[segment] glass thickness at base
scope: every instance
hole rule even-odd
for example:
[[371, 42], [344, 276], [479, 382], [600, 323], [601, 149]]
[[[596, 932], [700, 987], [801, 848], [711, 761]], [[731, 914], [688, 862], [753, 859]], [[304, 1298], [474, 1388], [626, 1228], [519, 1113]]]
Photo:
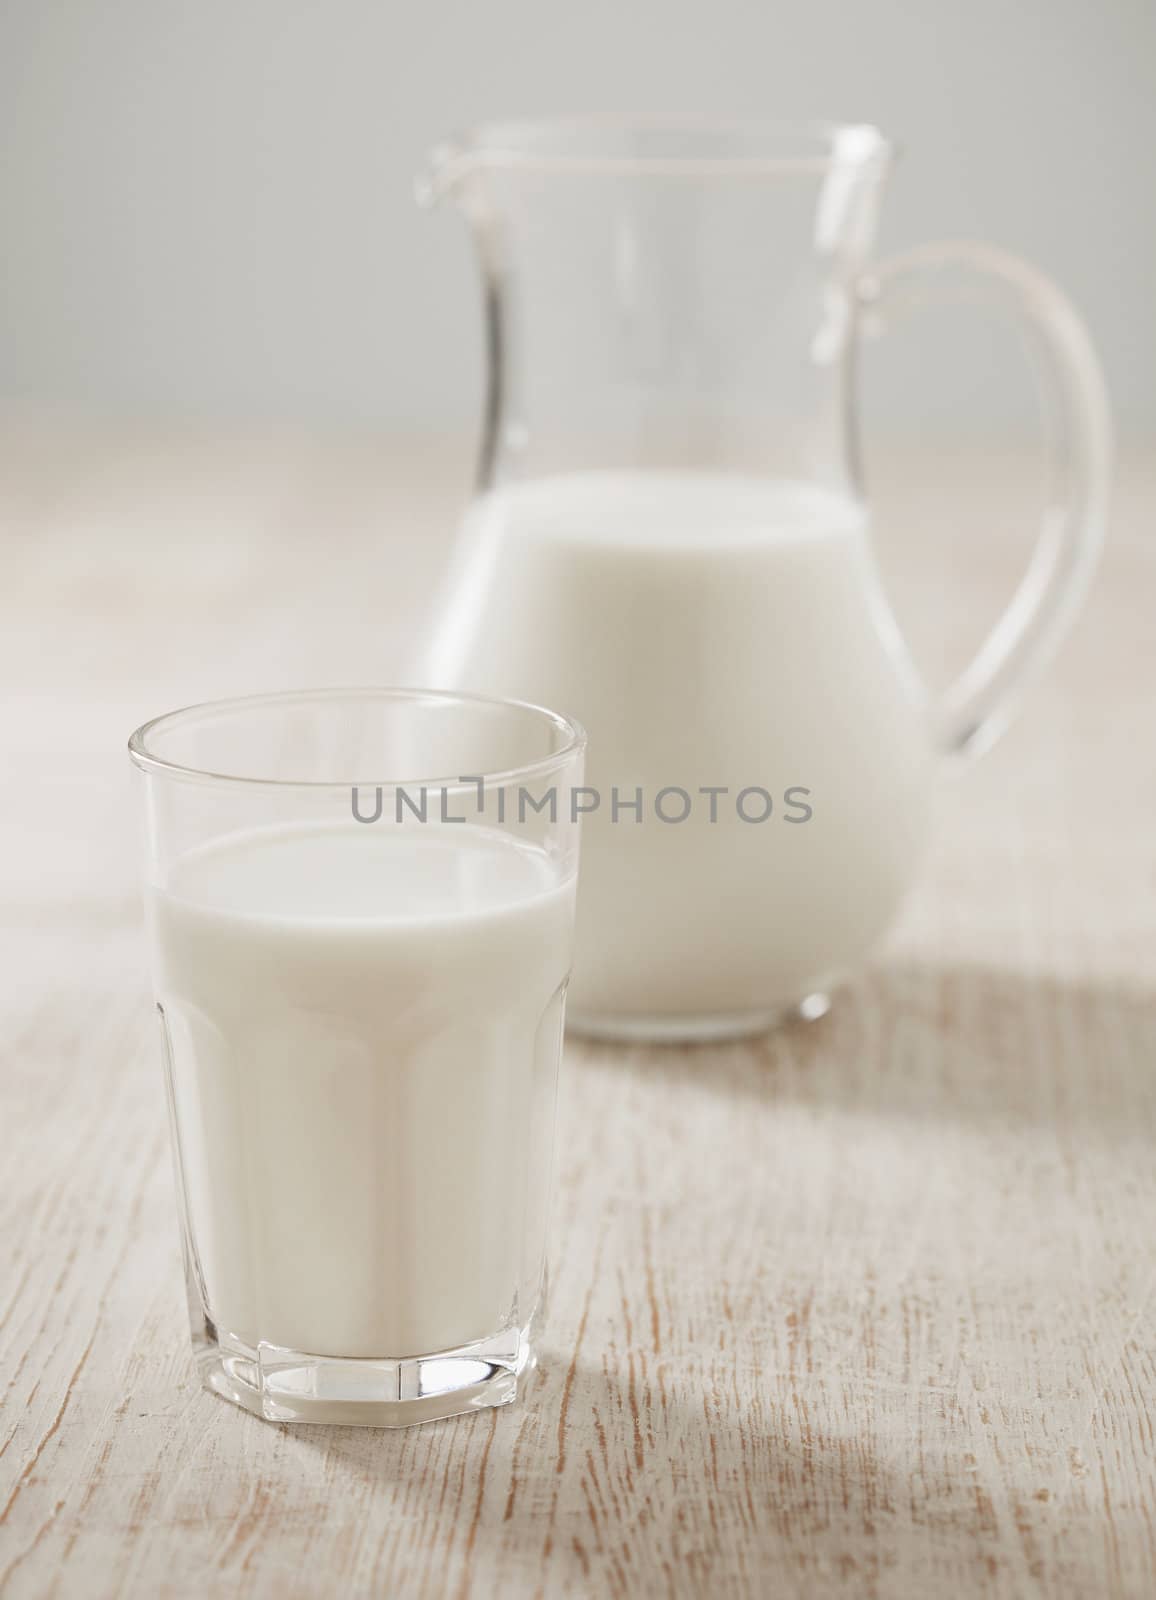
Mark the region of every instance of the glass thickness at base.
[[535, 1365], [528, 1329], [512, 1329], [455, 1350], [397, 1359], [368, 1359], [321, 1356], [261, 1343], [254, 1348], [228, 1335], [215, 1333], [210, 1324], [194, 1342], [194, 1356], [204, 1387], [267, 1421], [398, 1428], [510, 1403], [516, 1398], [519, 1378]]

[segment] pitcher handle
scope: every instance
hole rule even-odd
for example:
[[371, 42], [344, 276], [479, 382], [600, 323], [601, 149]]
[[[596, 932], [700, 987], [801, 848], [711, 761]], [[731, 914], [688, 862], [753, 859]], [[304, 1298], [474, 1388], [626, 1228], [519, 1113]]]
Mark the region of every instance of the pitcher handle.
[[1025, 688], [1047, 664], [1082, 605], [1102, 544], [1108, 499], [1111, 455], [1111, 422], [1102, 372], [1085, 327], [1069, 301], [1050, 280], [1017, 257], [984, 244], [952, 241], [924, 245], [872, 267], [859, 283], [859, 300], [869, 320], [885, 323], [890, 314], [924, 299], [981, 295], [1007, 305], [1027, 332], [1037, 363], [1048, 409], [1050, 477], [1047, 506], [1030, 564], [1011, 601], [970, 664], [941, 697], [938, 708], [940, 740], [948, 756], [982, 754], [1010, 722]]

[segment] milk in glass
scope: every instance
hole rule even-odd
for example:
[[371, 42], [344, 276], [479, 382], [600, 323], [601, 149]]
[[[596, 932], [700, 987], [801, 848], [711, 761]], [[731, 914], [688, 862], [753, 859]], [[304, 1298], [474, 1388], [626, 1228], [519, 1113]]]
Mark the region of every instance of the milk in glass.
[[363, 826], [264, 828], [226, 838], [178, 859], [151, 899], [157, 962], [156, 985], [168, 1036], [180, 1173], [196, 1273], [218, 1334], [324, 1356], [401, 1357], [455, 1349], [527, 1320], [538, 1297], [548, 1185], [553, 1092], [570, 955], [573, 888], [544, 852], [484, 826]]

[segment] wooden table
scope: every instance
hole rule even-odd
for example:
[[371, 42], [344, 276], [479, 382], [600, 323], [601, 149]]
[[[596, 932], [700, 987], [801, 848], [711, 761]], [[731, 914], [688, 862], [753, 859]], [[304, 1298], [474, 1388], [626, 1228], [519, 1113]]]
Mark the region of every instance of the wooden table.
[[[1150, 1595], [1156, 1592], [1156, 728], [1153, 723], [1156, 476], [1143, 458], [1125, 462], [1109, 555], [1090, 611], [1021, 723], [990, 757], [944, 791], [936, 853], [894, 939], [824, 1021], [724, 1049], [567, 1048], [552, 1247], [553, 1290], [543, 1369], [515, 1407], [399, 1433], [270, 1427], [198, 1390], [188, 1357], [157, 1053], [138, 918], [137, 799], [122, 740], [145, 715], [205, 696], [319, 682], [388, 681], [414, 631], [468, 472], [467, 452], [299, 441], [129, 440], [10, 428], [0, 446], [3, 857], [0, 1361], [0, 1591], [13, 1596], [613, 1595]], [[1016, 459], [910, 456], [879, 471], [878, 522], [897, 607], [930, 671], [964, 657], [1023, 561], [1032, 472]]]

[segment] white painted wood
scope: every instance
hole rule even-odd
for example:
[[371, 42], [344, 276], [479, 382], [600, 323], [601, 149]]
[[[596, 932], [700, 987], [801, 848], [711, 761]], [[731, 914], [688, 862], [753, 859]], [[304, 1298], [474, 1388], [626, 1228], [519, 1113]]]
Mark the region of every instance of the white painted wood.
[[[270, 1427], [198, 1391], [187, 1354], [157, 1052], [141, 947], [136, 876], [137, 801], [122, 741], [144, 716], [195, 698], [295, 684], [389, 679], [416, 621], [469, 468], [465, 453], [293, 444], [142, 443], [9, 431], [0, 443], [0, 661], [9, 690], [0, 717], [2, 1169], [0, 1176], [0, 1592], [10, 1596], [619, 1595], [1149, 1595], [1156, 1591], [1156, 1161], [1156, 741], [1153, 724], [1156, 475], [1142, 460], [1125, 470], [1111, 547], [1094, 603], [1054, 673], [1003, 745], [944, 794], [938, 843], [900, 929], [827, 1020], [747, 1044], [689, 1050], [567, 1048], [544, 1370], [515, 1408], [397, 1433]], [[960, 660], [1009, 586], [1027, 535], [1014, 532], [1033, 480], [1016, 462], [911, 458], [881, 474], [879, 529], [900, 612], [933, 668]]]

